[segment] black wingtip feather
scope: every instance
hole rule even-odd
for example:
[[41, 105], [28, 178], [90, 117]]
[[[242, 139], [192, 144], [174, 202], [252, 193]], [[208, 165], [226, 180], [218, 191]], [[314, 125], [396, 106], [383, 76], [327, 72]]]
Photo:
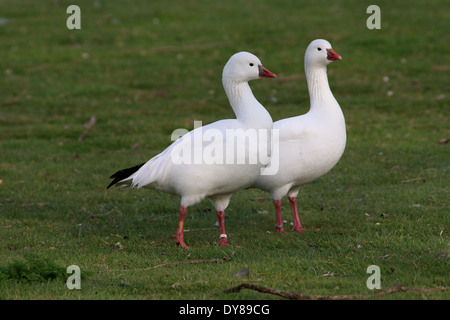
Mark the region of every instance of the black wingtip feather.
[[128, 177], [140, 169], [145, 163], [143, 163], [133, 167], [120, 170], [113, 174], [110, 178], [114, 180], [108, 185], [106, 189], [108, 189], [120, 181]]

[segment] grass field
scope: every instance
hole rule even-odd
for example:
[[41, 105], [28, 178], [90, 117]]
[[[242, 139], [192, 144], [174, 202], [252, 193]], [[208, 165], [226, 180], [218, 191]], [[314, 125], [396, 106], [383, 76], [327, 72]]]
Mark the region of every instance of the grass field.
[[[369, 30], [366, 25], [368, 1], [331, 2], [327, 1], [159, 1], [22, 1], [0, 0], [0, 299], [281, 299], [247, 289], [235, 294], [223, 291], [245, 282], [283, 291], [317, 295], [373, 295], [366, 285], [368, 265], [380, 266], [382, 290], [401, 284], [413, 288], [434, 288], [450, 286], [449, 249], [449, 135], [450, 5], [444, 1], [377, 1], [381, 9], [381, 30]], [[207, 123], [233, 116], [220, 81], [223, 66], [233, 53], [244, 50], [258, 55], [265, 66], [279, 76], [275, 79], [262, 79], [251, 83], [253, 92], [276, 120], [304, 113], [310, 108], [303, 66], [303, 54], [309, 42], [317, 38], [328, 39], [343, 59], [328, 66], [330, 85], [345, 114], [348, 134], [347, 148], [340, 162], [324, 177], [302, 188], [299, 195], [300, 219], [309, 232], [279, 234], [274, 232], [275, 217], [270, 195], [256, 189], [236, 192], [228, 208], [226, 223], [230, 247], [219, 247], [215, 212], [208, 200], [191, 208], [186, 219], [186, 242], [192, 249], [181, 250], [170, 237], [176, 232], [179, 198], [152, 190], [105, 191], [111, 173], [145, 161], [169, 145], [171, 132], [177, 128], [193, 129], [194, 119]], [[399, 292], [379, 299], [450, 299], [449, 292]], [[81, 30], [68, 30], [66, 7], [76, 3], [81, 9]], [[80, 290], [66, 288], [67, 266], [79, 265], [82, 277]], [[282, 201], [287, 226], [292, 220], [288, 200]], [[245, 276], [235, 275], [245, 268], [249, 269]]]

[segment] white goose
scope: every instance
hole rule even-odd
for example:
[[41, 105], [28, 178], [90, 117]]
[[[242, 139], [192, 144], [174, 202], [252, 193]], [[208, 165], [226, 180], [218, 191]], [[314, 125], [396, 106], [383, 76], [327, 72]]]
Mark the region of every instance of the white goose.
[[305, 53], [305, 70], [310, 100], [310, 110], [306, 114], [276, 121], [273, 128], [279, 130], [279, 157], [273, 154], [271, 162], [279, 160], [279, 171], [274, 175], [261, 175], [252, 186], [270, 192], [274, 203], [276, 215], [276, 231], [284, 232], [281, 214], [281, 200], [284, 196], [288, 195], [293, 214], [294, 222], [293, 230], [300, 232], [305, 230], [302, 226], [298, 215], [296, 199], [301, 185], [311, 182], [328, 172], [340, 159], [344, 151], [346, 143], [346, 131], [344, 115], [338, 103], [331, 92], [328, 82], [327, 73], [327, 65], [335, 60], [343, 58], [334, 52], [329, 42], [320, 38], [311, 42]]
[[[232, 56], [223, 69], [222, 82], [232, 108], [236, 115], [236, 119], [221, 120], [193, 130], [172, 143], [168, 148], [145, 163], [126, 169], [121, 170], [112, 175], [113, 180], [107, 188], [114, 185], [124, 187], [151, 188], [181, 196], [178, 227], [175, 237], [177, 244], [184, 248], [189, 248], [184, 241], [184, 223], [187, 207], [197, 204], [205, 198], [209, 198], [213, 203], [217, 212], [219, 224], [220, 237], [219, 244], [223, 246], [228, 245], [224, 222], [224, 211], [228, 205], [232, 194], [236, 191], [250, 186], [268, 163], [259, 161], [253, 163], [248, 159], [253, 147], [248, 142], [244, 142], [245, 148], [245, 154], [234, 153], [234, 143], [236, 136], [226, 136], [230, 132], [244, 132], [248, 130], [261, 130], [271, 131], [273, 123], [270, 115], [254, 96], [249, 85], [248, 81], [263, 77], [272, 78], [276, 75], [263, 67], [260, 60], [253, 54], [246, 52], [239, 52]], [[266, 141], [258, 141], [257, 147], [258, 151], [270, 157], [270, 148]], [[207, 157], [215, 153], [214, 160]], [[231, 144], [232, 150], [226, 149]], [[242, 144], [235, 147], [241, 148]]]

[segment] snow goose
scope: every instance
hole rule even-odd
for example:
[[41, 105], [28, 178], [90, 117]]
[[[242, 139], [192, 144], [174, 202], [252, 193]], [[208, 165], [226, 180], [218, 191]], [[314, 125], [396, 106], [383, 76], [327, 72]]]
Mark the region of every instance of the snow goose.
[[[239, 139], [250, 131], [271, 133], [273, 123], [270, 115], [254, 96], [248, 82], [261, 77], [272, 78], [276, 75], [263, 67], [261, 61], [253, 54], [246, 52], [239, 52], [232, 56], [223, 69], [222, 82], [231, 106], [237, 119], [221, 120], [195, 129], [187, 133], [171, 144], [168, 148], [145, 163], [126, 169], [120, 170], [111, 176], [113, 180], [107, 188], [114, 185], [125, 188], [140, 187], [152, 188], [181, 196], [181, 203], [179, 209], [179, 217], [178, 228], [175, 236], [177, 244], [183, 248], [189, 248], [184, 241], [184, 225], [186, 212], [188, 207], [198, 203], [208, 197], [213, 203], [217, 212], [220, 236], [219, 245], [224, 246], [228, 245], [224, 221], [225, 216], [224, 211], [228, 206], [231, 196], [235, 191], [249, 187], [255, 180], [270, 160], [270, 143], [263, 139], [253, 141]], [[267, 162], [261, 157], [254, 161], [255, 153], [266, 155]], [[235, 150], [245, 150], [245, 152], [235, 152]]]
[[288, 195], [293, 215], [294, 223], [293, 230], [300, 232], [305, 230], [302, 226], [298, 215], [296, 199], [301, 185], [311, 182], [328, 172], [340, 159], [344, 151], [346, 143], [346, 131], [344, 115], [338, 103], [334, 97], [330, 89], [327, 76], [327, 65], [333, 61], [342, 58], [334, 52], [329, 41], [318, 39], [311, 42], [305, 53], [305, 70], [310, 100], [310, 110], [306, 114], [281, 120], [274, 122], [274, 129], [279, 129], [279, 157], [273, 154], [271, 162], [278, 160], [279, 169], [275, 175], [261, 175], [252, 186], [270, 192], [274, 203], [276, 215], [276, 231], [284, 232], [281, 211], [281, 200], [284, 196]]

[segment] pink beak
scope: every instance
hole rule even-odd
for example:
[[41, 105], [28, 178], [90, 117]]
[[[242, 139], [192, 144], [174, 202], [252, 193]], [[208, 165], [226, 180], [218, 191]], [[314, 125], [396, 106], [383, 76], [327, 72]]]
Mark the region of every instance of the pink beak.
[[337, 60], [343, 59], [342, 58], [342, 57], [336, 53], [331, 49], [326, 49], [327, 53], [327, 59], [332, 61]]
[[270, 78], [275, 78], [276, 76], [277, 75], [273, 73], [261, 65], [258, 66], [259, 70], [259, 77]]

